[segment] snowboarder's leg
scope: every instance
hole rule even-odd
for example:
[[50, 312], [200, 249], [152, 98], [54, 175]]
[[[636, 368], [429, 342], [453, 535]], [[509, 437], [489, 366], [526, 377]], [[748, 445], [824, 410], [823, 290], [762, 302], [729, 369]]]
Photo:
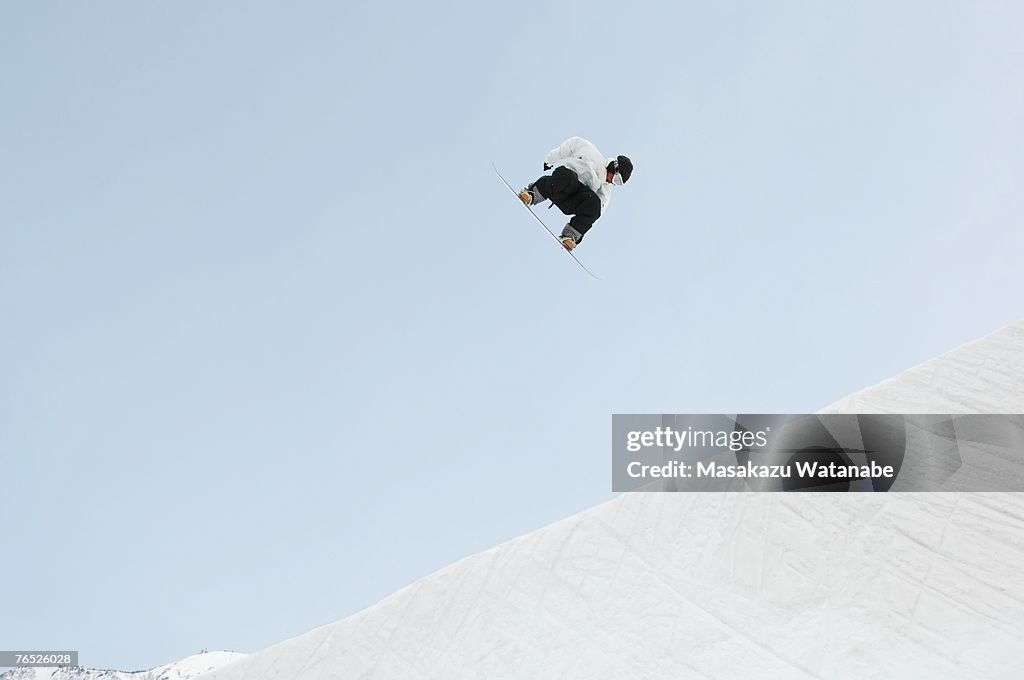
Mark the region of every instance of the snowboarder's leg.
[[580, 189], [584, 188], [575, 172], [561, 165], [549, 176], [543, 176], [536, 181], [535, 185], [543, 195], [557, 205], [562, 203]]
[[572, 197], [571, 212], [573, 216], [566, 228], [579, 234], [578, 238], [574, 238], [575, 244], [579, 244], [601, 214], [601, 204], [599, 196], [586, 187], [584, 187]]
[[580, 189], [585, 188], [574, 171], [564, 166], [560, 166], [554, 170], [550, 178], [550, 193], [548, 195], [553, 201], [557, 202], [554, 197], [566, 198], [574, 194]]
[[548, 199], [565, 214], [573, 217], [563, 230], [560, 239], [567, 250], [571, 250], [582, 241], [585, 234], [601, 215], [601, 200], [591, 189], [580, 182], [576, 173], [566, 167], [557, 167], [550, 176], [544, 175], [520, 193], [520, 199], [529, 206]]
[[[573, 214], [563, 207], [576, 192], [586, 187], [580, 183], [575, 172], [566, 167], [557, 167], [551, 175], [542, 176], [524, 190], [532, 194], [532, 200], [530, 204], [535, 204], [545, 199], [549, 199], [566, 214]], [[539, 195], [540, 200], [536, 200]]]
[[552, 177], [544, 175], [533, 182], [519, 192], [519, 197], [522, 202], [527, 205], [537, 205], [552, 197], [554, 190], [552, 186]]

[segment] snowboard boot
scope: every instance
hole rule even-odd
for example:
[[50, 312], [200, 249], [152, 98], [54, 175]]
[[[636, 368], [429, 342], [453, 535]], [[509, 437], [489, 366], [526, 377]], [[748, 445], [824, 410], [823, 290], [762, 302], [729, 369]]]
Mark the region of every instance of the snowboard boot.
[[572, 224], [566, 224], [561, 233], [559, 239], [565, 248], [571, 252], [577, 245], [582, 238], [582, 233], [581, 233], [570, 225]]
[[518, 196], [523, 203], [528, 206], [542, 202], [544, 199], [543, 197], [534, 185], [530, 185], [519, 192]]

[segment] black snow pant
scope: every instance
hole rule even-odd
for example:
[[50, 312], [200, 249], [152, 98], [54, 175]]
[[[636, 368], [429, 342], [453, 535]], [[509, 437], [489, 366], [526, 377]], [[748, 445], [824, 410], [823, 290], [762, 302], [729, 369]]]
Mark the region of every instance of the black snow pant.
[[548, 199], [566, 215], [572, 215], [569, 225], [581, 234], [580, 241], [601, 214], [601, 201], [597, 194], [587, 186], [580, 182], [575, 172], [561, 165], [549, 176], [542, 176], [533, 185], [544, 198]]

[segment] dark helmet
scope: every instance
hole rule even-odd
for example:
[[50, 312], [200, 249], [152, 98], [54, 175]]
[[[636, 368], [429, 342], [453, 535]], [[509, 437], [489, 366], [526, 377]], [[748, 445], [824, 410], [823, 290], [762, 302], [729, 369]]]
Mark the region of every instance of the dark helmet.
[[624, 183], [628, 181], [633, 171], [633, 165], [631, 161], [627, 156], [619, 155], [614, 161], [610, 162], [607, 169], [610, 171], [619, 173]]

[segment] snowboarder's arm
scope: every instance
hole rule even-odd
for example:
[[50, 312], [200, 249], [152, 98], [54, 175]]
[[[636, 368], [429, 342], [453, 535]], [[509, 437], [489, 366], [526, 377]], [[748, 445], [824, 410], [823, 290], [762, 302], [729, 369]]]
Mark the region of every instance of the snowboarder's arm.
[[611, 193], [609, 185], [602, 183], [602, 184], [597, 193], [601, 203], [601, 214], [604, 214], [610, 201]]
[[571, 137], [563, 142], [557, 147], [549, 152], [544, 161], [546, 166], [553, 166], [565, 159], [573, 157], [578, 157], [586, 151], [588, 147], [596, 150], [590, 142], [580, 137]]

